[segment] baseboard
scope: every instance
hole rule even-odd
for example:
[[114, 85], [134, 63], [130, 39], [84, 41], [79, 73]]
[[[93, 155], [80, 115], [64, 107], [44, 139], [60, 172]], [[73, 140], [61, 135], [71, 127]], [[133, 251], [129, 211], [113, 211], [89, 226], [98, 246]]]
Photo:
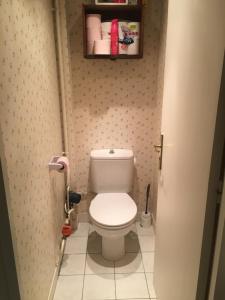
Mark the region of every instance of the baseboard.
[[62, 260], [64, 252], [66, 242], [67, 241], [63, 239], [62, 242], [59, 256], [58, 261], [55, 268], [52, 279], [49, 293], [48, 298], [48, 300], [53, 300], [55, 292], [57, 281], [59, 273]]
[[61, 265], [58, 265], [55, 269], [52, 280], [49, 294], [48, 299], [49, 300], [53, 300], [56, 287], [58, 277], [59, 271], [59, 266]]

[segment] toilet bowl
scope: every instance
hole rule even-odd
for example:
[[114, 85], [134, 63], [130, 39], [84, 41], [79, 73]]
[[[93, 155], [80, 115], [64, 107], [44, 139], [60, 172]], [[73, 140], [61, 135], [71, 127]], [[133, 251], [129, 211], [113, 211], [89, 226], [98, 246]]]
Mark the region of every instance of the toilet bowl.
[[131, 229], [136, 217], [137, 213], [137, 207], [133, 199], [126, 193], [99, 193], [92, 201], [89, 210], [89, 214], [94, 228], [98, 234], [102, 236], [102, 254], [105, 259], [115, 261], [119, 259], [124, 256], [125, 252], [125, 236]]
[[105, 259], [115, 261], [121, 258], [125, 253], [125, 236], [131, 229], [137, 214], [137, 207], [133, 199], [128, 194], [132, 189], [133, 182], [134, 158], [132, 150], [124, 149], [101, 149], [91, 151], [90, 175], [91, 181], [91, 191], [97, 194], [91, 202], [89, 209], [89, 214], [94, 228], [102, 237], [102, 254]]

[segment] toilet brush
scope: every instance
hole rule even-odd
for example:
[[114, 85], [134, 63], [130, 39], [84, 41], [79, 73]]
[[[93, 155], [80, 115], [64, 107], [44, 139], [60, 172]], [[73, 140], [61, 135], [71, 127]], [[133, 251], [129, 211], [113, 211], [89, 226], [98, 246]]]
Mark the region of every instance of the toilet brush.
[[148, 212], [148, 204], [149, 196], [150, 188], [150, 184], [148, 184], [146, 194], [146, 203], [145, 214], [149, 213]]
[[141, 220], [140, 225], [143, 227], [149, 227], [151, 224], [151, 215], [149, 211], [148, 213], [148, 205], [149, 201], [150, 187], [151, 187], [149, 183], [147, 186], [146, 195], [146, 203], [145, 210], [146, 211], [142, 212], [141, 216]]

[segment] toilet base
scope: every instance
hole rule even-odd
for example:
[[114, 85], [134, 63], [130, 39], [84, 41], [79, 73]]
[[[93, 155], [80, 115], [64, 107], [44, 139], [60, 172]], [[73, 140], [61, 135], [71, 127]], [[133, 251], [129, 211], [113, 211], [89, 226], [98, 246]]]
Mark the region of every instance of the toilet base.
[[116, 261], [122, 258], [125, 254], [125, 240], [124, 236], [110, 238], [103, 236], [102, 239], [102, 253], [103, 257], [107, 260], [114, 261]]
[[134, 219], [126, 226], [121, 228], [117, 228], [113, 229], [108, 227], [104, 228], [103, 228], [99, 226], [92, 220], [93, 228], [102, 238], [102, 255], [106, 260], [115, 261], [116, 261], [122, 258], [125, 254], [125, 237], [132, 229], [135, 219]]

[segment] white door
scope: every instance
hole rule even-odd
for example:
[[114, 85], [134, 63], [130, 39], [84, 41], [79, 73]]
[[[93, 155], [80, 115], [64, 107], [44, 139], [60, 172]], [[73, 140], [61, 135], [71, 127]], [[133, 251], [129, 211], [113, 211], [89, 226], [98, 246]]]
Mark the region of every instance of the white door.
[[170, 0], [169, 2], [165, 73], [163, 104], [162, 129], [164, 136], [164, 143], [162, 169], [159, 176], [157, 217], [156, 224], [156, 249], [154, 281], [157, 295], [160, 300], [194, 300], [196, 294], [206, 202], [211, 158], [220, 84], [225, 44], [225, 0], [212, 0], [196, 1], [184, 0], [180, 1]]

